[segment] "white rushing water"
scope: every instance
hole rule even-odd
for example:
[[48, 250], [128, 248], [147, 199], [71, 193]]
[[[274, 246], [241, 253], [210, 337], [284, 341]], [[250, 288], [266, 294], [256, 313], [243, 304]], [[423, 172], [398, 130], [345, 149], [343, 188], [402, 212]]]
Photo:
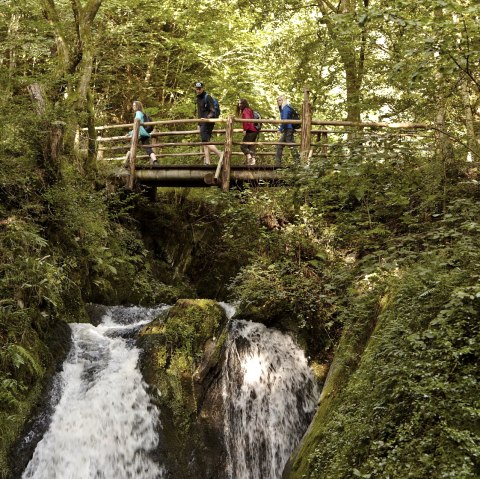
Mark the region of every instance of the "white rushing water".
[[225, 403], [225, 428], [227, 451], [227, 478], [232, 479], [280, 479], [286, 462], [307, 428], [315, 410], [319, 394], [314, 379], [303, 352], [295, 344], [289, 336], [267, 328], [261, 324], [243, 321], [233, 321], [223, 372], [223, 391]]
[[97, 328], [90, 324], [72, 324], [73, 342], [72, 349], [61, 373], [62, 395], [56, 407], [48, 430], [37, 446], [32, 458], [21, 478], [50, 479], [158, 479], [165, 476], [164, 470], [152, 459], [151, 454], [158, 443], [157, 428], [159, 424], [158, 411], [150, 402], [145, 383], [138, 368], [139, 350], [128, 337], [128, 333], [151, 321], [165, 308], [161, 307], [152, 309], [113, 307], [108, 309]]

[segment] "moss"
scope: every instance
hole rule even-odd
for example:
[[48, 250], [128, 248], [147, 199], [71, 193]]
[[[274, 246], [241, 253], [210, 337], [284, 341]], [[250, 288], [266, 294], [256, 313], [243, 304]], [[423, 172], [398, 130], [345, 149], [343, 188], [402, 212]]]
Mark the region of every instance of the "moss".
[[15, 397], [15, 410], [8, 412], [2, 407], [2, 411], [0, 411], [0, 475], [1, 479], [10, 477], [10, 470], [9, 451], [13, 444], [17, 441], [23, 430], [24, 426], [42, 393], [42, 380], [40, 380], [20, 399]]
[[479, 427], [477, 418], [478, 396], [476, 389], [478, 374], [476, 367], [479, 358], [478, 339], [480, 332], [477, 319], [479, 314], [478, 283], [468, 285], [469, 279], [460, 271], [453, 271], [441, 264], [436, 267], [430, 261], [428, 270], [419, 264], [386, 280], [390, 294], [378, 296], [377, 321], [374, 330], [368, 328], [364, 311], [357, 311], [359, 318], [351, 321], [339, 348], [314, 421], [284, 478], [333, 479], [367, 478], [452, 477], [467, 479], [478, 477]]
[[[44, 396], [46, 386], [57, 368], [63, 361], [68, 353], [70, 342], [70, 330], [65, 322], [50, 320], [39, 333], [32, 330], [28, 330], [28, 344], [24, 342], [24, 347], [17, 344], [12, 348], [7, 348], [7, 353], [10, 349], [10, 357], [2, 356], [3, 367], [2, 384], [0, 391], [0, 477], [4, 478], [11, 477], [13, 469], [21, 472], [26, 464], [23, 457], [16, 457], [14, 464], [11, 456], [17, 453], [15, 444], [25, 433], [28, 428], [28, 422], [43, 406], [40, 401]], [[14, 369], [10, 371], [12, 364]], [[4, 400], [9, 398], [8, 403]]]
[[[212, 411], [205, 412], [202, 405], [215, 408], [211, 400], [204, 401], [210, 385], [210, 371], [220, 367], [220, 360], [227, 333], [225, 327], [227, 320], [224, 310], [214, 301], [183, 299], [178, 301], [163, 318], [159, 318], [143, 328], [140, 334], [139, 343], [144, 351], [141, 361], [141, 368], [147, 383], [159, 394], [154, 395], [154, 400], [161, 410], [162, 426], [161, 434], [166, 439], [162, 442], [168, 450], [161, 453], [169, 465], [169, 469], [175, 471], [178, 477], [198, 477], [205, 469], [218, 467], [204, 464], [217, 458], [219, 435], [211, 421]], [[196, 458], [188, 462], [185, 457]]]
[[[165, 318], [161, 318], [146, 326], [140, 333], [140, 343], [145, 352], [142, 361], [142, 369], [148, 383], [162, 392], [159, 401], [160, 405], [171, 410], [174, 416], [174, 422], [178, 424], [179, 430], [187, 432], [191, 417], [195, 416], [197, 409], [197, 393], [193, 381], [194, 372], [202, 360], [207, 342], [218, 336], [226, 321], [225, 313], [217, 303], [211, 300], [201, 300], [183, 299], [178, 301], [168, 312]], [[223, 341], [216, 347], [218, 359]]]
[[[377, 313], [379, 309], [376, 305], [380, 304], [382, 300], [378, 292], [371, 291], [362, 298], [362, 308], [357, 309], [360, 318], [350, 322], [344, 330], [328, 373], [321, 395], [318, 409], [308, 431], [292, 456], [287, 467], [285, 477], [296, 479], [304, 478], [311, 466], [311, 458], [324, 431], [326, 420], [335, 408], [341, 392], [358, 366], [361, 356], [367, 345], [377, 322]], [[364, 316], [360, 315], [363, 311]]]

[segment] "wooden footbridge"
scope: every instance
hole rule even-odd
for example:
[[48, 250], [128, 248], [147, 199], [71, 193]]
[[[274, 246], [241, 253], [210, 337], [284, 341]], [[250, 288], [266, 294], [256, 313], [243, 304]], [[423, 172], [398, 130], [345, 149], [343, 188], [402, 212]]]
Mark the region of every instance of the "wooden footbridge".
[[[342, 135], [351, 135], [353, 131], [401, 130], [405, 136], [416, 136], [413, 130], [430, 129], [428, 125], [415, 123], [396, 123], [329, 121], [316, 120], [312, 118], [312, 106], [308, 99], [308, 92], [305, 92], [300, 120], [263, 119], [254, 121], [263, 124], [261, 134], [267, 141], [256, 141], [256, 151], [257, 165], [246, 165], [243, 154], [239, 149], [241, 145], [248, 144], [241, 141], [242, 123], [248, 121], [231, 115], [225, 118], [205, 119], [201, 122], [215, 123], [214, 134], [224, 136], [223, 141], [212, 141], [208, 143], [192, 141], [198, 138], [198, 129], [187, 129], [189, 125], [198, 125], [199, 119], [177, 119], [156, 121], [144, 124], [155, 126], [149, 145], [138, 144], [139, 119], [131, 124], [109, 125], [97, 127], [97, 160], [102, 161], [111, 161], [120, 163], [114, 176], [125, 181], [127, 188], [132, 189], [138, 184], [154, 187], [176, 186], [181, 187], [201, 187], [218, 186], [224, 191], [228, 191], [231, 184], [248, 183], [258, 185], [277, 185], [282, 183], [283, 169], [273, 165], [274, 161], [275, 151], [264, 151], [280, 145], [284, 145], [284, 160], [290, 147], [299, 149], [300, 156], [300, 164], [305, 166], [315, 157], [326, 158], [331, 148], [335, 148], [335, 139]], [[293, 143], [281, 143], [275, 140], [279, 124], [283, 123], [299, 124], [296, 136], [300, 140]], [[203, 149], [204, 145], [215, 145], [224, 153], [220, 159], [211, 152], [211, 157], [217, 164], [204, 164], [204, 156]], [[154, 149], [159, 163], [151, 166], [146, 155], [140, 150], [148, 146]], [[182, 164], [163, 164], [166, 158], [180, 159]], [[124, 160], [128, 151], [130, 159], [127, 168], [119, 166]], [[122, 136], [108, 136], [107, 132], [122, 130]], [[167, 136], [177, 141], [163, 142], [159, 141]], [[125, 135], [126, 128], [133, 131], [131, 138]]]

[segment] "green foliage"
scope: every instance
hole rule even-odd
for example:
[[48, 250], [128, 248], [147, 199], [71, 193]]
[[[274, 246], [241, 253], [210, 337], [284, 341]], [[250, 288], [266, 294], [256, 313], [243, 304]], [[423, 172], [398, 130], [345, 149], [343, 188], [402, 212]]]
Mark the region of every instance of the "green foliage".
[[[305, 85], [311, 90], [315, 116], [337, 120], [352, 111], [367, 119], [447, 121], [449, 132], [461, 140], [440, 152], [438, 137], [412, 141], [410, 137], [371, 129], [328, 132], [328, 156], [319, 156], [317, 146], [308, 169], [294, 170], [285, 189], [249, 189], [230, 193], [173, 191], [160, 196], [157, 206], [146, 205], [139, 195], [111, 194], [86, 180], [81, 159], [71, 154], [74, 132], [68, 124], [83, 121], [87, 112], [71, 110], [81, 54], [71, 4], [58, 9], [58, 22], [47, 22], [41, 7], [69, 2], [5, 1], [0, 14], [0, 85], [4, 94], [0, 100], [0, 328], [1, 474], [6, 452], [29, 412], [53, 360], [44, 340], [59, 319], [84, 320], [83, 301], [148, 303], [174, 300], [187, 289], [181, 284], [185, 276], [201, 296], [222, 297], [232, 277], [232, 299], [239, 301], [241, 315], [294, 331], [310, 355], [328, 360], [345, 326], [339, 354], [345, 360], [319, 427], [317, 451], [310, 457], [312, 477], [472, 477], [478, 454], [474, 364], [478, 357], [478, 251], [479, 215], [476, 164], [465, 164], [465, 144], [474, 144], [478, 105], [478, 4], [469, 0], [370, 2], [312, 3], [270, 0], [261, 3], [165, 1], [157, 10], [146, 0], [102, 2], [90, 38], [97, 123], [131, 121], [131, 99], [140, 99], [156, 118], [191, 116], [193, 109], [192, 82], [201, 79], [221, 101], [224, 114], [231, 113], [237, 97], [247, 97], [266, 117], [278, 115], [271, 99], [282, 90], [299, 106]], [[171, 317], [170, 325], [157, 333], [162, 338], [153, 361], [168, 374], [162, 376], [179, 419], [196, 410], [191, 376], [204, 343], [216, 326], [195, 312], [190, 322]], [[51, 120], [68, 120], [58, 182], [51, 182], [42, 167]], [[25, 88], [33, 82], [43, 82], [48, 105], [44, 119], [37, 118]], [[62, 67], [60, 33], [66, 43], [70, 64]], [[378, 321], [377, 328], [364, 353], [370, 329]]]
[[475, 390], [478, 377], [475, 366], [480, 352], [478, 348], [479, 331], [478, 326], [479, 298], [477, 285], [468, 286], [462, 274], [450, 271], [448, 267], [427, 268], [422, 264], [411, 268], [403, 274], [386, 278], [388, 285], [388, 303], [379, 316], [376, 329], [352, 378], [336, 400], [337, 407], [320, 426], [307, 477], [313, 478], [382, 477], [475, 477], [477, 469], [478, 432], [476, 413], [479, 405]]
[[[372, 477], [476, 477], [478, 470], [478, 400], [476, 395], [479, 328], [477, 319], [479, 311], [478, 274], [479, 255], [476, 217], [479, 208], [474, 201], [464, 198], [451, 201], [443, 218], [435, 223], [418, 225], [415, 235], [398, 235], [392, 240], [395, 246], [368, 254], [359, 265], [358, 278], [349, 290], [349, 299], [341, 313], [341, 320], [346, 323], [345, 339], [336, 353], [333, 372], [313, 427], [296, 459], [290, 477], [329, 478]], [[360, 332], [372, 327], [377, 324], [372, 336]]]

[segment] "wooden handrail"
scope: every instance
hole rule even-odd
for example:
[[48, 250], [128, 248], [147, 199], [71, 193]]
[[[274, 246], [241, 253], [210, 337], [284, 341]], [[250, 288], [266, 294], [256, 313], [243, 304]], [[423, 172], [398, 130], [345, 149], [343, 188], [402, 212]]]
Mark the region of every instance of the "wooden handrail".
[[[211, 180], [220, 185], [223, 191], [229, 191], [231, 162], [233, 157], [244, 157], [244, 152], [232, 150], [239, 145], [253, 145], [261, 147], [263, 151], [257, 151], [256, 156], [263, 157], [275, 155], [275, 151], [265, 151], [268, 147], [277, 146], [299, 147], [302, 163], [308, 163], [314, 152], [320, 150], [320, 156], [325, 158], [332, 147], [346, 144], [341, 140], [343, 135], [362, 129], [362, 136], [375, 140], [375, 135], [388, 138], [392, 136], [428, 136], [434, 128], [426, 123], [402, 122], [395, 123], [381, 122], [357, 122], [338, 120], [327, 120], [313, 119], [313, 109], [309, 99], [309, 91], [304, 89], [304, 98], [300, 120], [269, 118], [254, 119], [250, 118], [237, 118], [234, 114], [224, 118], [214, 118], [202, 119], [196, 118], [160, 120], [143, 123], [146, 126], [151, 125], [162, 131], [152, 131], [150, 143], [139, 145], [139, 134], [141, 123], [139, 119], [135, 119], [133, 123], [99, 126], [94, 129], [100, 133], [95, 142], [99, 145], [97, 158], [102, 160], [104, 151], [111, 151], [110, 155], [114, 156], [116, 151], [124, 151], [128, 148], [126, 143], [130, 141], [127, 189], [133, 189], [135, 185], [137, 159], [149, 158], [142, 150], [149, 147], [155, 150], [158, 157], [202, 157], [206, 154], [202, 151], [191, 151], [196, 147], [202, 147], [206, 145], [223, 145], [223, 155], [216, 167], [215, 175], [211, 174]], [[260, 130], [267, 140], [275, 140], [279, 125], [290, 124], [299, 125], [295, 130], [297, 142], [263, 141], [247, 142], [241, 141], [238, 135], [244, 132], [243, 123], [259, 123], [267, 127]], [[199, 135], [199, 128], [195, 128], [202, 123], [214, 124], [213, 134], [224, 135], [224, 141], [202, 142], [188, 136]], [[100, 135], [103, 130], [133, 129], [131, 137], [126, 135], [105, 137]], [[177, 147], [185, 147], [186, 152], [173, 153]], [[116, 158], [104, 158], [109, 161], [123, 160], [124, 156]], [[170, 136], [175, 137], [166, 142], [158, 142]], [[183, 130], [181, 125], [193, 125], [193, 128], [188, 126]], [[427, 130], [427, 132], [417, 133], [418, 130]], [[139, 147], [142, 149], [141, 154], [137, 155]]]
[[[180, 130], [176, 131], [171, 131], [153, 132], [149, 135], [154, 138], [162, 136], [185, 136], [198, 135], [200, 131], [196, 130]], [[97, 137], [97, 143], [106, 143], [117, 142], [121, 141], [130, 142], [130, 137], [124, 135], [119, 136], [103, 137]], [[279, 129], [262, 129], [259, 133], [277, 133]], [[311, 132], [316, 134], [319, 133], [335, 133], [334, 131], [330, 132], [329, 130], [312, 130]], [[214, 129], [212, 133], [217, 134], [224, 134], [226, 130], [222, 129]], [[241, 133], [245, 130], [241, 129], [234, 129], [232, 133]], [[302, 131], [300, 129], [296, 131]]]
[[335, 126], [348, 126], [364, 128], [368, 127], [375, 128], [381, 128], [404, 129], [434, 129], [434, 127], [427, 124], [421, 123], [397, 123], [375, 122], [362, 122], [340, 121], [334, 121], [312, 120], [312, 125]]
[[309, 101], [309, 92], [306, 88], [304, 91], [304, 99], [302, 109], [301, 137], [300, 154], [301, 160], [305, 165], [308, 161], [310, 156], [311, 150], [311, 141], [312, 119], [312, 111], [313, 111], [311, 103]]
[[221, 157], [217, 165], [217, 167], [214, 176], [215, 183], [218, 183], [222, 170], [223, 167], [224, 157]]
[[230, 171], [232, 148], [233, 139], [233, 135], [234, 115], [228, 117], [226, 126], [225, 143], [223, 157], [223, 162], [221, 172], [221, 188], [224, 192], [229, 190], [230, 186]]
[[[364, 128], [381, 128], [404, 129], [434, 129], [433, 126], [423, 123], [419, 123], [401, 122], [397, 123], [379, 122], [357, 122], [345, 121], [323, 120], [319, 120], [311, 119], [311, 125], [330, 126], [348, 126]], [[143, 125], [168, 125], [194, 123], [212, 123], [225, 122], [226, 120], [221, 118], [201, 119], [176, 119], [148, 122]], [[284, 124], [288, 123], [295, 124], [301, 124], [303, 120], [284, 120], [268, 118], [254, 119], [254, 123], [279, 124]], [[107, 125], [95, 127], [97, 131], [110, 129], [131, 128], [134, 123], [127, 124]], [[252, 119], [234, 118], [234, 121], [239, 123], [252, 122]], [[87, 131], [87, 128], [82, 128], [82, 131]]]
[[[154, 149], [157, 148], [170, 147], [193, 146], [218, 145], [216, 146], [225, 145], [225, 142], [186, 142], [182, 143], [156, 143], [141, 145], [140, 148], [145, 148], [149, 147]], [[232, 141], [232, 145], [258, 145], [256, 146], [269, 145], [300, 146], [300, 143], [296, 142], [262, 141], [258, 142], [254, 142]], [[125, 150], [125, 147], [119, 146], [117, 147], [113, 146], [111, 147], [103, 147], [98, 149], [98, 151], [120, 151]]]

